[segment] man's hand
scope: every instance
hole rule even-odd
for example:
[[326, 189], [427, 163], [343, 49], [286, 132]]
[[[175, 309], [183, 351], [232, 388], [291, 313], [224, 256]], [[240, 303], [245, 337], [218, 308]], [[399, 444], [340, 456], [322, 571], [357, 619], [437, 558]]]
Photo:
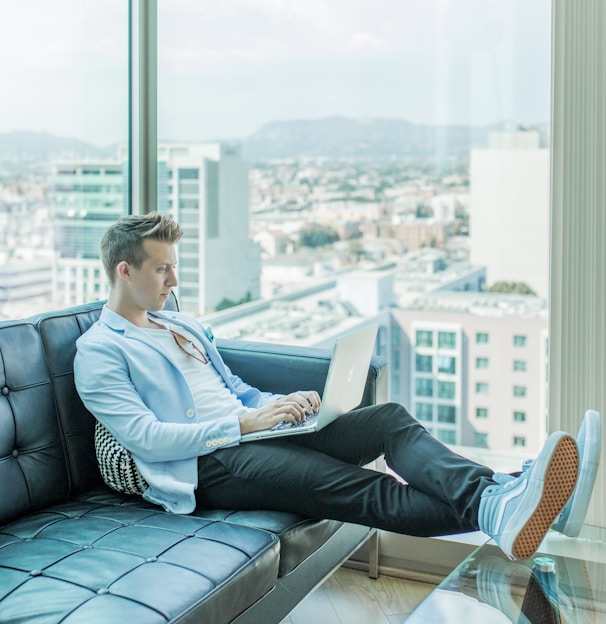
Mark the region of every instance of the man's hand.
[[259, 409], [245, 413], [239, 417], [240, 423], [240, 430], [242, 434], [269, 429], [282, 422], [289, 422], [295, 424], [302, 421], [309, 415], [318, 410], [320, 406], [320, 397], [316, 391], [299, 391], [286, 396], [276, 402]]
[[300, 405], [305, 412], [306, 416], [315, 413], [319, 410], [321, 402], [319, 394], [314, 391], [297, 391], [286, 396], [279, 400], [282, 402], [288, 402], [292, 401]]

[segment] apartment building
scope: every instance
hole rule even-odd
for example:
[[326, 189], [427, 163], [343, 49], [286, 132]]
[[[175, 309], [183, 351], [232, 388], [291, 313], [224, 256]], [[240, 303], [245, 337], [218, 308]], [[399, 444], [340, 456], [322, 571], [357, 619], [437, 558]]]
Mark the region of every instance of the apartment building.
[[537, 297], [473, 292], [449, 292], [441, 291], [422, 296], [406, 307], [392, 309], [392, 317], [401, 334], [401, 367], [410, 374], [401, 376], [401, 399], [437, 438], [448, 444], [533, 453], [541, 448], [546, 430], [547, 372], [547, 309], [545, 301]]
[[[260, 292], [260, 248], [249, 237], [249, 212], [247, 170], [238, 147], [215, 143], [205, 144], [161, 144], [158, 151], [158, 211], [173, 215], [183, 227], [184, 235], [178, 249], [179, 295], [182, 309], [193, 314], [201, 314], [218, 307], [257, 298]], [[87, 302], [105, 297], [108, 291], [108, 282], [99, 261], [99, 244], [103, 233], [111, 223], [127, 212], [128, 178], [126, 174], [126, 150], [124, 146], [114, 162], [61, 163], [55, 167], [50, 196], [56, 257], [53, 269], [53, 289], [55, 302], [66, 306]]]

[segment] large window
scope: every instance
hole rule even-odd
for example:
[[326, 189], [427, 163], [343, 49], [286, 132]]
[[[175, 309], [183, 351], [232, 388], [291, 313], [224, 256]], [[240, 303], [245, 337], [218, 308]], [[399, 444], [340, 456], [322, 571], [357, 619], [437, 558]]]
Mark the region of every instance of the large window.
[[[157, 29], [150, 29], [151, 52], [157, 56], [157, 89], [140, 92], [157, 130], [157, 204], [142, 207], [172, 212], [186, 231], [178, 250], [180, 305], [186, 312], [209, 318], [218, 336], [324, 346], [359, 323], [379, 322], [390, 370], [391, 395], [410, 407], [417, 396], [447, 397], [455, 406], [457, 444], [475, 444], [465, 420], [473, 420], [476, 406], [467, 400], [479, 392], [488, 414], [510, 413], [520, 404], [509, 389], [518, 382], [542, 390], [526, 395], [524, 433], [530, 453], [540, 447], [545, 431], [545, 342], [549, 174], [550, 0], [427, 0], [423, 2], [322, 0], [312, 3], [181, 0], [157, 0]], [[22, 313], [105, 297], [108, 287], [98, 262], [98, 240], [106, 224], [127, 210], [131, 179], [128, 175], [128, 4], [120, 0], [94, 4], [63, 0], [48, 6], [39, 0], [23, 5], [1, 0], [0, 50], [14, 62], [0, 66], [4, 97], [0, 103], [0, 154], [11, 153], [0, 161], [0, 227], [1, 268], [10, 260], [11, 291], [0, 281], [0, 315], [12, 316], [18, 299]], [[7, 152], [5, 133], [23, 128], [79, 139], [96, 150], [83, 153], [81, 143], [65, 143], [39, 166], [25, 165], [26, 142]], [[512, 448], [508, 420], [489, 416], [484, 420], [490, 441]], [[418, 387], [415, 375], [431, 377]], [[502, 396], [511, 397], [512, 404], [499, 405]], [[29, 297], [37, 288], [45, 299]]]
[[99, 2], [29, 0], [25, 2], [0, 1], [0, 171], [0, 319], [22, 317], [50, 309], [104, 298], [107, 294], [107, 282], [100, 268], [97, 244], [106, 225], [127, 211], [128, 71], [128, 3], [123, 0], [106, 0]]
[[[168, 204], [180, 220], [186, 215], [195, 224], [183, 242], [188, 257], [179, 257], [182, 308], [204, 317], [229, 307], [232, 314], [211, 318], [217, 334], [248, 339], [324, 344], [354, 322], [373, 318], [404, 337], [384, 355], [403, 365], [390, 367], [392, 398], [414, 407], [415, 397], [446, 398], [456, 404], [457, 444], [474, 445], [471, 428], [463, 426], [477, 408], [465, 398], [479, 394], [487, 414], [512, 413], [517, 406], [510, 388], [519, 382], [525, 360], [524, 382], [541, 388], [527, 408], [538, 416], [524, 424], [529, 451], [540, 448], [545, 432], [545, 364], [539, 350], [510, 347], [543, 341], [547, 290], [549, 183], [550, 0], [427, 0], [423, 2], [321, 0], [313, 3], [158, 0], [158, 154], [169, 175], [177, 166], [199, 171], [197, 187], [168, 189]], [[508, 419], [485, 418], [490, 441], [511, 450], [514, 432]], [[250, 314], [233, 308], [250, 301], [270, 303]]]

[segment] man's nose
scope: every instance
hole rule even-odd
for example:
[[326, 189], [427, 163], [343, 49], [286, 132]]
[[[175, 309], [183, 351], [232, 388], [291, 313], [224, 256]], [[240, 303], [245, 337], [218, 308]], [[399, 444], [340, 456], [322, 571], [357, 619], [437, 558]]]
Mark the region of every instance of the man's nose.
[[170, 269], [167, 275], [167, 284], [171, 286], [177, 286], [178, 282], [177, 273], [175, 269]]

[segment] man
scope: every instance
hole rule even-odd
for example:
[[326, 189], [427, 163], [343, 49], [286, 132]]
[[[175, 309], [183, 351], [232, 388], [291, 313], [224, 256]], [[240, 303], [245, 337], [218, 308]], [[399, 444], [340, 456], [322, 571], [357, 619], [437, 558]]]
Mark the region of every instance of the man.
[[[393, 403], [359, 409], [344, 415], [318, 433], [239, 444], [242, 433], [271, 428], [282, 421], [299, 422], [321, 405], [317, 392], [301, 391], [285, 396], [261, 392], [233, 374], [221, 359], [212, 336], [195, 320], [182, 313], [161, 311], [176, 283], [176, 246], [183, 232], [171, 218], [154, 213], [121, 218], [106, 231], [101, 243], [102, 259], [112, 287], [100, 319], [78, 340], [74, 380], [84, 404], [131, 454], [147, 486], [143, 498], [176, 513], [190, 513], [196, 508], [269, 509], [289, 511], [309, 517], [338, 519], [411, 535], [426, 536], [481, 530], [490, 535], [510, 558], [530, 558], [571, 495], [577, 482], [578, 452], [574, 439], [561, 431], [552, 434], [538, 457], [518, 478], [494, 474], [492, 470], [457, 455], [433, 438], [402, 406]], [[405, 485], [391, 476], [361, 467], [384, 454], [387, 464], [406, 481]]]

